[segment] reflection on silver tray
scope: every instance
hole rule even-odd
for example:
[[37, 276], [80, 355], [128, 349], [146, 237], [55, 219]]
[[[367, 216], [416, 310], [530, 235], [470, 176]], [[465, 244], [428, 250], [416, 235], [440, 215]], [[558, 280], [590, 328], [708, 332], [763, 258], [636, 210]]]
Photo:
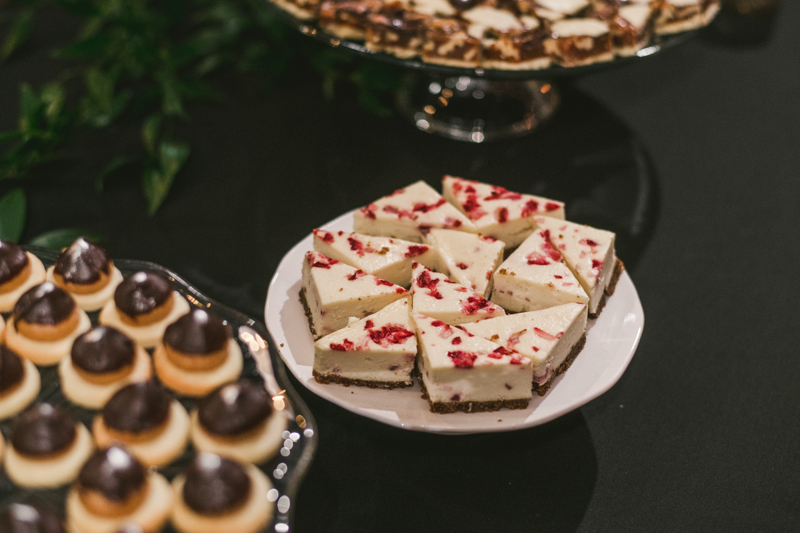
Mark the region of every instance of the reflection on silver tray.
[[[241, 313], [210, 299], [170, 270], [150, 262], [131, 260], [115, 260], [114, 264], [125, 276], [138, 271], [158, 272], [166, 276], [174, 287], [192, 306], [210, 310], [230, 324], [244, 355], [244, 366], [241, 377], [264, 384], [272, 396], [284, 396], [289, 421], [283, 444], [276, 457], [258, 466], [268, 475], [274, 488], [269, 497], [276, 509], [272, 521], [263, 531], [289, 532], [292, 522], [293, 502], [303, 478], [310, 464], [317, 445], [316, 425], [311, 412], [291, 386], [278, 356], [263, 325]], [[37, 504], [55, 511], [64, 519], [64, 503], [69, 486], [46, 490], [21, 488], [11, 483], [4, 471], [0, 475], [0, 509], [13, 502]], [[60, 389], [57, 366], [39, 368], [43, 383], [36, 401], [45, 401], [64, 407], [80, 422], [91, 428], [93, 418], [97, 412], [76, 406], [66, 399]], [[190, 443], [183, 454], [174, 462], [158, 470], [170, 480], [185, 469], [195, 454]], [[28, 250], [40, 258], [46, 266], [55, 262], [58, 253], [42, 248], [27, 246]], [[7, 439], [14, 418], [0, 422], [0, 430]], [[189, 410], [196, 404], [197, 400], [176, 395], [177, 399]], [[97, 324], [98, 312], [89, 313], [93, 324]], [[174, 532], [168, 525], [164, 531]]]

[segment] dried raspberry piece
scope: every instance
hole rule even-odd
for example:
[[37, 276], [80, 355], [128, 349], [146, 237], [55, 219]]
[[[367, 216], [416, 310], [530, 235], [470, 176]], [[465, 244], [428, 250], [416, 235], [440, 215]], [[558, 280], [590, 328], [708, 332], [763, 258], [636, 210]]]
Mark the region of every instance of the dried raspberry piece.
[[447, 355], [453, 362], [456, 367], [461, 368], [472, 368], [476, 359], [477, 359], [477, 355], [472, 353], [461, 351], [452, 351], [447, 353]]
[[330, 344], [330, 349], [337, 351], [346, 351], [353, 350], [354, 346], [353, 342], [345, 338], [341, 344], [333, 343]]

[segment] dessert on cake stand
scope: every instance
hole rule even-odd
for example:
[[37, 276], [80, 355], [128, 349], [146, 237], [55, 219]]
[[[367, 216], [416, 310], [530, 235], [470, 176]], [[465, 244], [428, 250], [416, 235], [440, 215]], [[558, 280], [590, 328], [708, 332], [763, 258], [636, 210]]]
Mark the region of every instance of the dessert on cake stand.
[[521, 136], [531, 132], [553, 115], [560, 105], [558, 82], [563, 79], [617, 67], [638, 61], [684, 42], [696, 34], [697, 30], [661, 35], [653, 34], [646, 46], [629, 55], [578, 66], [553, 65], [546, 68], [520, 70], [477, 67], [462, 67], [423, 61], [420, 57], [404, 58], [370, 49], [364, 43], [341, 38], [327, 33], [314, 21], [302, 20], [270, 3], [282, 19], [305, 35], [330, 46], [340, 48], [357, 55], [403, 68], [407, 73], [405, 85], [396, 91], [395, 100], [399, 112], [423, 131], [466, 142], [479, 143]]

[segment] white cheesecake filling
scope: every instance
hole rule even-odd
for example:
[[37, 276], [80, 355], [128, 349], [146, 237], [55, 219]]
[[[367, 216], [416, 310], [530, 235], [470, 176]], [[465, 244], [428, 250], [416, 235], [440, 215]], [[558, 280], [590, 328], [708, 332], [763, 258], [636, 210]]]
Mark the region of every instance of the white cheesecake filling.
[[431, 245], [435, 252], [436, 258], [436, 265], [435, 269], [449, 277], [456, 282], [469, 288], [485, 298], [490, 295], [492, 275], [502, 262], [505, 246], [502, 241], [467, 233], [450, 230], [434, 229], [426, 237], [426, 242]]

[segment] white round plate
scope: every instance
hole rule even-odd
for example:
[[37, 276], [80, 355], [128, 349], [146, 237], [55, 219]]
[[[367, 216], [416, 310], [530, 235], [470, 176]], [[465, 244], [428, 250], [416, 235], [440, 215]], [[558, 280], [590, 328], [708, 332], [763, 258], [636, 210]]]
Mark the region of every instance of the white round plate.
[[[427, 400], [421, 399], [419, 383], [407, 388], [389, 390], [334, 384], [319, 384], [313, 379], [314, 343], [300, 297], [302, 261], [306, 252], [313, 249], [313, 237], [310, 233], [284, 256], [269, 286], [265, 310], [265, 322], [280, 354], [289, 369], [304, 386], [318, 395], [354, 413], [400, 428], [425, 432], [459, 434], [506, 431], [530, 427], [545, 423], [576, 409], [607, 391], [618, 381], [632, 359], [642, 334], [644, 323], [644, 313], [634, 285], [625, 271], [619, 280], [614, 295], [610, 297], [598, 320], [589, 320], [586, 345], [567, 372], [557, 378], [545, 397], [534, 396], [526, 410], [503, 410], [492, 412], [437, 414], [429, 411]], [[321, 227], [330, 231], [353, 231], [353, 212], [349, 212]]]

